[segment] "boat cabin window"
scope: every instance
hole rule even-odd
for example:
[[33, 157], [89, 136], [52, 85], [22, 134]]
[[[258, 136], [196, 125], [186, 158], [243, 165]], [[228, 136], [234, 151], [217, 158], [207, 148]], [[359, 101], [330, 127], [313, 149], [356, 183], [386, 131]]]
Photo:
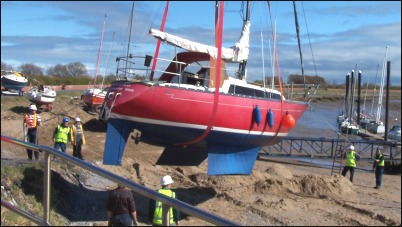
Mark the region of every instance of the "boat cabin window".
[[197, 86], [208, 86], [209, 70], [206, 68], [201, 68], [200, 70], [195, 73], [190, 72], [186, 71], [183, 71], [182, 76], [182, 83], [185, 84], [189, 84]]
[[[272, 96], [272, 99], [276, 99], [280, 100], [281, 98], [281, 96], [280, 95], [275, 93], [265, 92], [264, 91], [262, 90], [254, 89], [240, 86], [230, 85], [228, 93], [242, 95], [254, 97], [265, 98]], [[265, 94], [265, 96], [264, 97], [264, 92]]]

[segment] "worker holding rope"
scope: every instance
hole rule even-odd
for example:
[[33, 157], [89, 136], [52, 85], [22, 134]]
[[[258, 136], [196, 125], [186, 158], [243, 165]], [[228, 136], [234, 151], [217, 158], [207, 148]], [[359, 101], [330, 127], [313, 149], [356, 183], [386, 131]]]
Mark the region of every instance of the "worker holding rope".
[[345, 166], [343, 169], [342, 174], [344, 177], [349, 170], [350, 172], [350, 180], [353, 184], [354, 171], [356, 167], [356, 161], [360, 160], [360, 155], [356, 153], [354, 149], [355, 149], [353, 145], [350, 145], [347, 150], [348, 151], [344, 154], [345, 156]]

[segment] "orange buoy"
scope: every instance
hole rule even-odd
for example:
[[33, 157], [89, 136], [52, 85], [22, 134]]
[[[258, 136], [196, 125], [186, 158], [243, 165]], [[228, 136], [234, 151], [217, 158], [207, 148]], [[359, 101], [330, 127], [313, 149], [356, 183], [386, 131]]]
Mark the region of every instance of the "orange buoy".
[[293, 116], [287, 111], [285, 115], [282, 119], [282, 125], [287, 128], [289, 128], [289, 129], [294, 127], [296, 123], [296, 122]]

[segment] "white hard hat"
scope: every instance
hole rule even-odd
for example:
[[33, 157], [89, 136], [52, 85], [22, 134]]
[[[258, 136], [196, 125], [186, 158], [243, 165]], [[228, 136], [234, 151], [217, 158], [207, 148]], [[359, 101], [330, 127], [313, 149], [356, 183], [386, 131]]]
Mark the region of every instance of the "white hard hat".
[[30, 105], [29, 110], [37, 110], [37, 109], [36, 105]]
[[165, 176], [161, 179], [161, 185], [166, 186], [164, 185], [172, 184], [174, 182], [171, 177], [172, 176], [167, 175]]
[[354, 146], [352, 144], [351, 146], [350, 144], [349, 149], [354, 150]]
[[80, 118], [77, 117], [75, 120], [76, 122], [80, 122], [81, 121]]

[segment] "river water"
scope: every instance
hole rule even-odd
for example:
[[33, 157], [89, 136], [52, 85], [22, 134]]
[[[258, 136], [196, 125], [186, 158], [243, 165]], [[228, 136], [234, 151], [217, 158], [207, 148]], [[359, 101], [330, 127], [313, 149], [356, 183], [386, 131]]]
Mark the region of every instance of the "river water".
[[[300, 137], [313, 137], [338, 138], [338, 128], [337, 117], [341, 112], [343, 108], [343, 101], [318, 101], [320, 102], [310, 103], [310, 106], [298, 121], [295, 127], [289, 134], [289, 136]], [[393, 125], [401, 125], [401, 100], [390, 100], [389, 116], [388, 120], [388, 129], [391, 129]], [[385, 121], [385, 101], [381, 113], [380, 121]], [[371, 113], [371, 103], [367, 103], [365, 108], [370, 111], [365, 111]], [[359, 136], [355, 135], [347, 135], [355, 139], [361, 138]]]

